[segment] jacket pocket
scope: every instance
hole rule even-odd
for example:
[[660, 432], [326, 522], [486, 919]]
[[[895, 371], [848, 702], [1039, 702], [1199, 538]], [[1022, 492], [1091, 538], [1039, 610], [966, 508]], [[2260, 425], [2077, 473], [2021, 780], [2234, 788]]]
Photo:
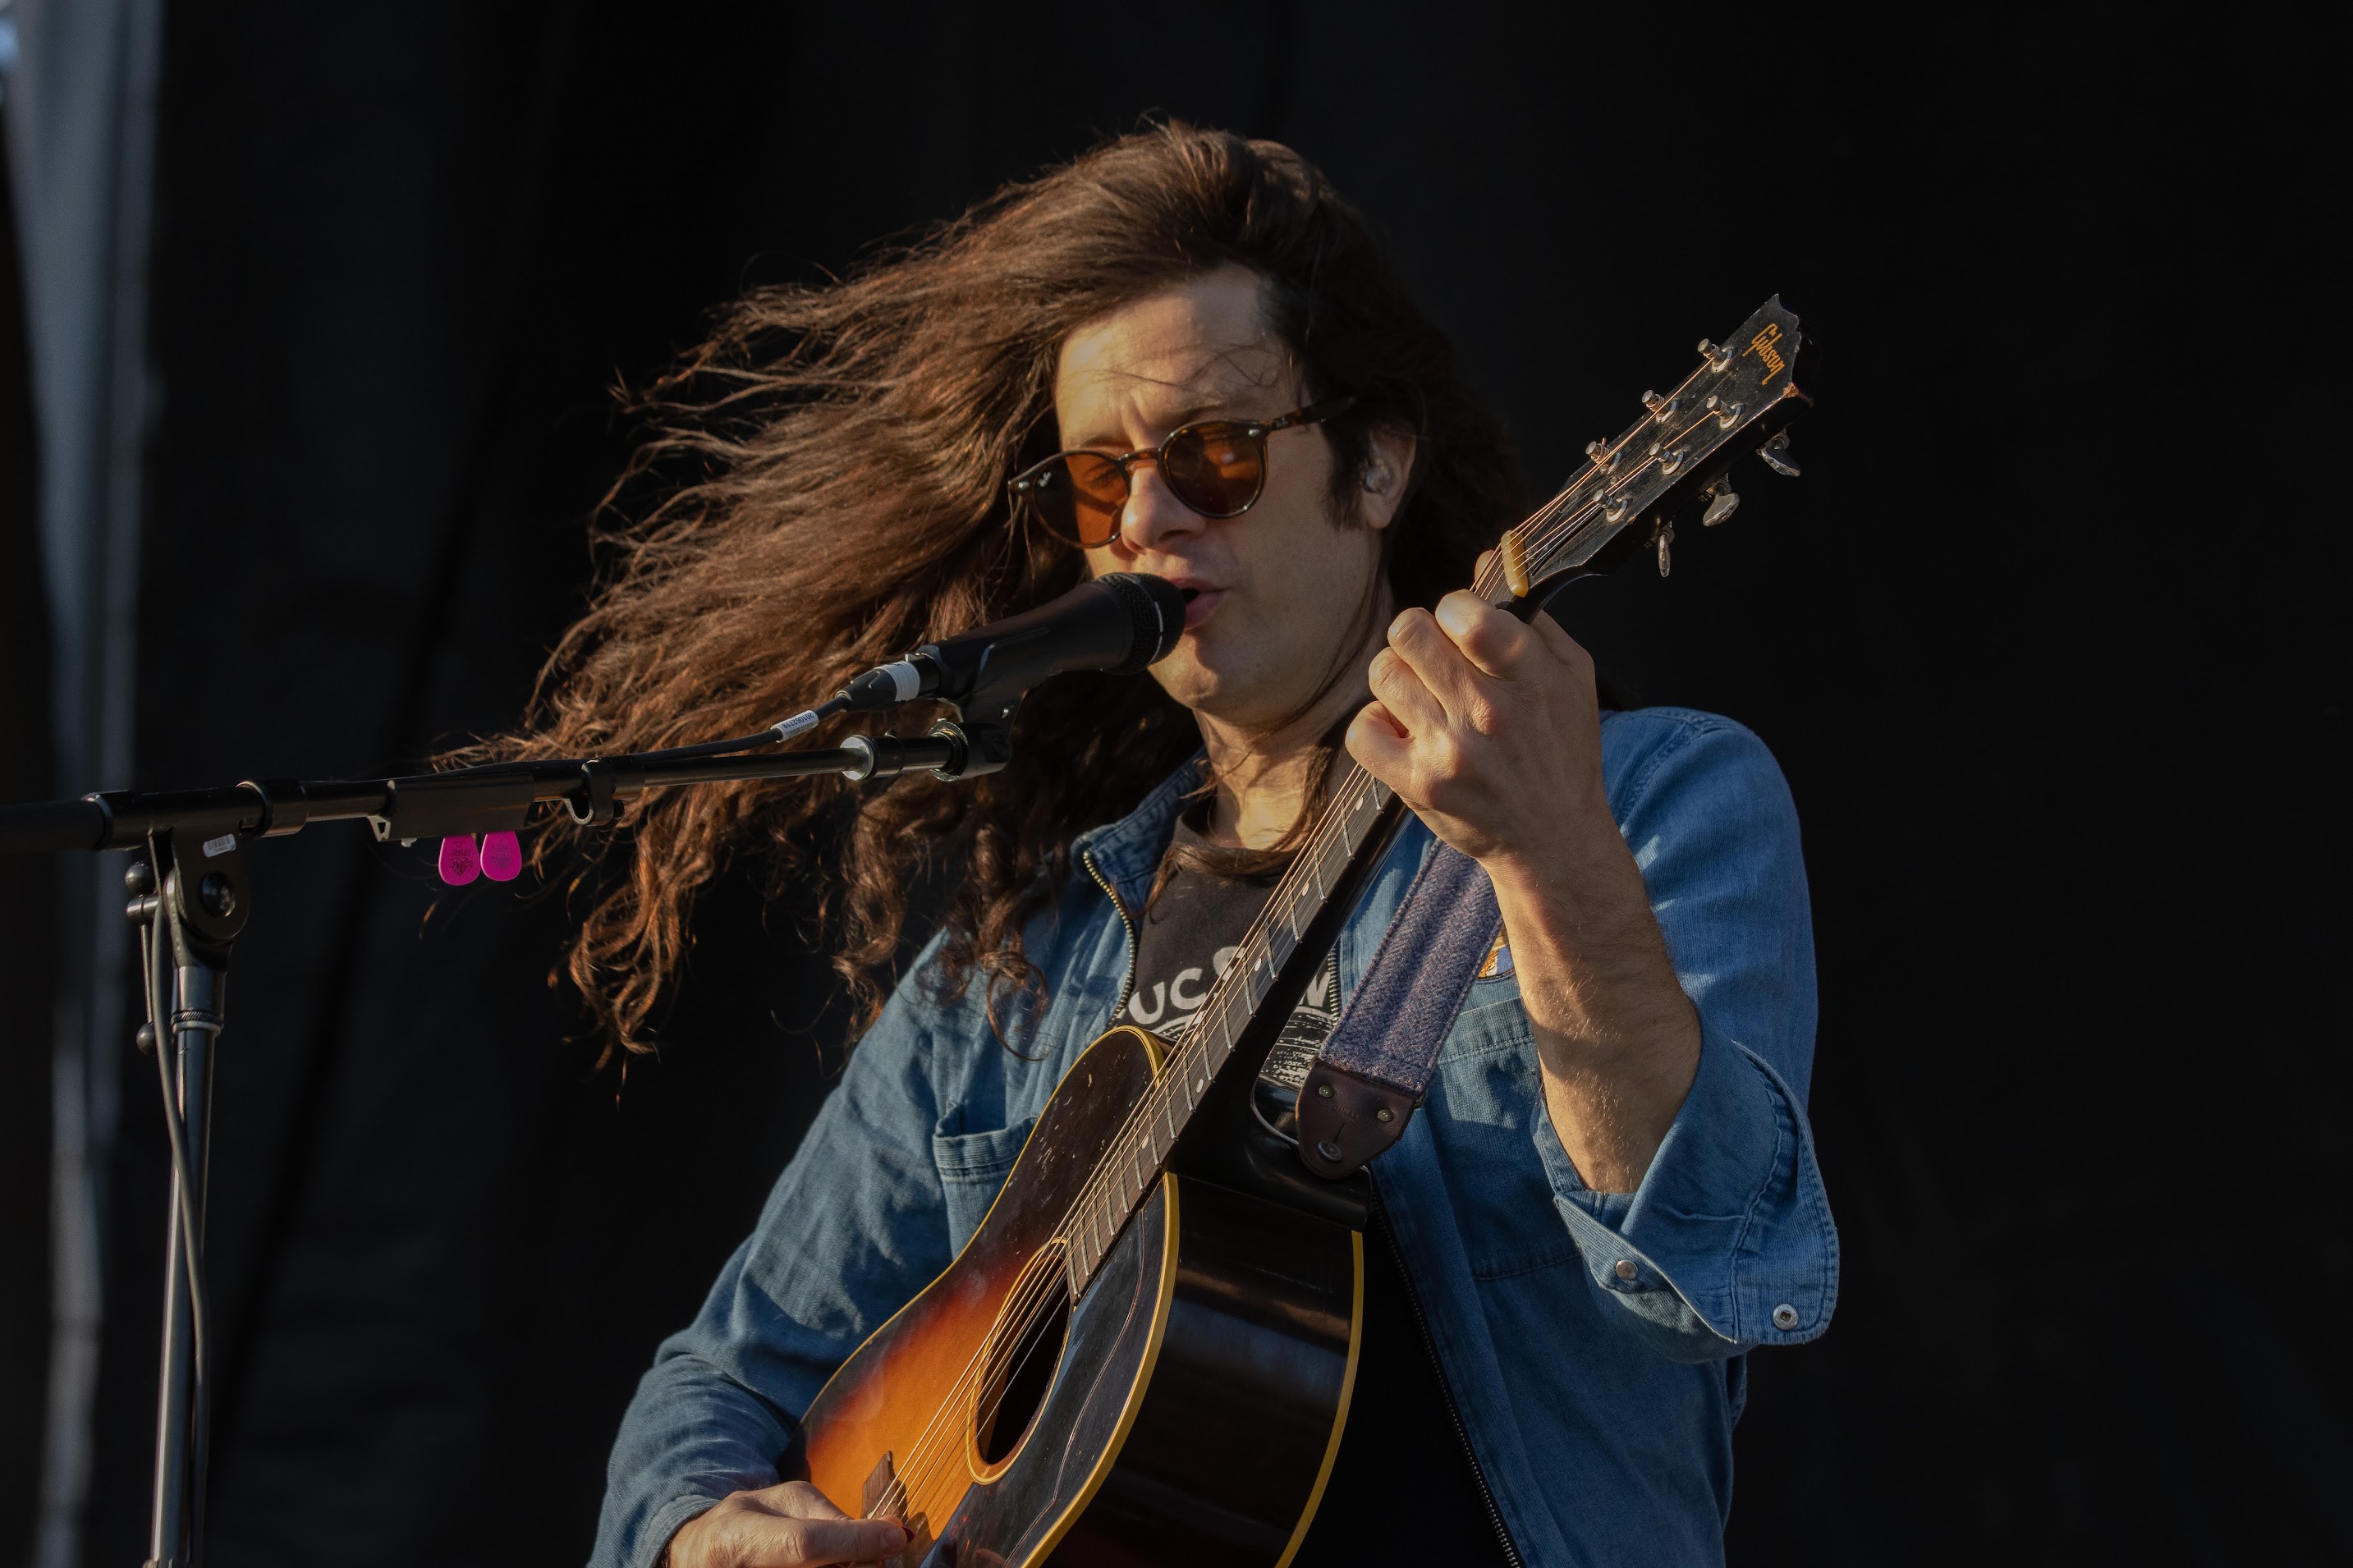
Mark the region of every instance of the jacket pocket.
[[935, 1163], [941, 1180], [952, 1247], [959, 1252], [977, 1230], [1039, 1119], [1034, 1115], [1007, 1128], [976, 1132], [935, 1131], [933, 1138]]

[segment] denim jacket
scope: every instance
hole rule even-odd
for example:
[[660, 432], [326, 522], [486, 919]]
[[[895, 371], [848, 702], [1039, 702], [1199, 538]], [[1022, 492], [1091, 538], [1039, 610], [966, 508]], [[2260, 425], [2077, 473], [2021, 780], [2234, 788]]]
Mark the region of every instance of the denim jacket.
[[[1783, 778], [1762, 742], [1733, 721], [1684, 710], [1649, 709], [1606, 716], [1601, 737], [1608, 795], [1702, 1026], [1701, 1065], [1684, 1104], [1635, 1193], [1595, 1194], [1581, 1183], [1546, 1112], [1531, 1024], [1509, 973], [1475, 982], [1443, 1047], [1425, 1107], [1370, 1171], [1477, 1466], [1511, 1544], [1528, 1564], [1687, 1564], [1720, 1562], [1747, 1350], [1814, 1339], [1828, 1326], [1837, 1292], [1838, 1247], [1804, 1110], [1816, 1018], [1811, 934], [1797, 818]], [[1131, 963], [1125, 922], [1103, 887], [1142, 907], [1188, 778], [1180, 773], [1125, 817], [1073, 842], [1082, 867], [1025, 930], [1026, 952], [1047, 976], [1046, 1002], [1008, 1020], [1008, 1049], [990, 1034], [976, 985], [953, 1003], [923, 982], [938, 942], [885, 1006], [692, 1325], [663, 1343], [627, 1413], [611, 1458], [594, 1564], [647, 1568], [682, 1523], [732, 1491], [774, 1485], [798, 1413], [865, 1337], [945, 1268], [976, 1227], [1063, 1071], [1110, 1023]], [[1432, 837], [1410, 818], [1339, 940], [1343, 997], [1359, 978]]]

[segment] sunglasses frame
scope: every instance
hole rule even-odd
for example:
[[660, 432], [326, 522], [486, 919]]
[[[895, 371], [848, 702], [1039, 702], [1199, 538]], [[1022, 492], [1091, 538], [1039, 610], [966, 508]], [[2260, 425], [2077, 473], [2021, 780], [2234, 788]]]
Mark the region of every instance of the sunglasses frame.
[[1160, 469], [1166, 483], [1168, 450], [1181, 438], [1213, 426], [1240, 426], [1241, 437], [1256, 444], [1259, 476], [1257, 487], [1242, 504], [1227, 511], [1212, 511], [1193, 503], [1172, 483], [1169, 492], [1196, 514], [1222, 521], [1246, 513], [1263, 494], [1267, 472], [1266, 437], [1281, 430], [1316, 425], [1345, 413], [1356, 400], [1351, 395], [1342, 395], [1320, 400], [1269, 420], [1216, 419], [1195, 421], [1175, 428], [1159, 445], [1117, 455], [1092, 448], [1067, 449], [1051, 454], [1020, 471], [1008, 481], [1008, 492], [1017, 511], [1026, 504], [1028, 510], [1050, 534], [1082, 548], [1100, 548], [1118, 538], [1117, 527], [1101, 544], [1092, 545], [1048, 523], [1034, 498], [1039, 474], [1055, 463], [1083, 455], [1115, 464], [1127, 491], [1117, 505], [1122, 511], [1133, 495], [1132, 467], [1149, 458]]

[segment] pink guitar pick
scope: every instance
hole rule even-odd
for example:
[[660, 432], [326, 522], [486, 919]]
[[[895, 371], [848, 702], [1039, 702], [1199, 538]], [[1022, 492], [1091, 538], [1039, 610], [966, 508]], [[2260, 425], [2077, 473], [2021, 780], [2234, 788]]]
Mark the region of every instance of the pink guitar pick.
[[504, 882], [513, 880], [522, 871], [522, 861], [517, 834], [512, 831], [502, 831], [484, 836], [480, 843], [480, 865], [482, 875], [494, 881]]
[[448, 885], [456, 886], [468, 884], [476, 879], [483, 868], [471, 836], [457, 835], [444, 837], [441, 841], [438, 856], [438, 869], [441, 879]]

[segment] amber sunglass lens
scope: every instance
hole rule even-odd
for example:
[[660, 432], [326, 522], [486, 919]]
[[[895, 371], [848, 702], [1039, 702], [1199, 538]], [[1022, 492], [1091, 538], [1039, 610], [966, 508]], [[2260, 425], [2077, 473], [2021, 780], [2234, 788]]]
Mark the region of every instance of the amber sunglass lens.
[[1116, 460], [1080, 452], [1061, 457], [1041, 468], [1035, 476], [1031, 494], [1040, 521], [1055, 534], [1090, 548], [1107, 543], [1116, 534], [1119, 513], [1125, 501], [1128, 489], [1125, 476]]
[[1259, 497], [1264, 479], [1263, 450], [1261, 439], [1249, 435], [1240, 424], [1216, 422], [1181, 431], [1167, 447], [1164, 478], [1176, 496], [1192, 509], [1212, 518], [1231, 517], [1248, 509]]

